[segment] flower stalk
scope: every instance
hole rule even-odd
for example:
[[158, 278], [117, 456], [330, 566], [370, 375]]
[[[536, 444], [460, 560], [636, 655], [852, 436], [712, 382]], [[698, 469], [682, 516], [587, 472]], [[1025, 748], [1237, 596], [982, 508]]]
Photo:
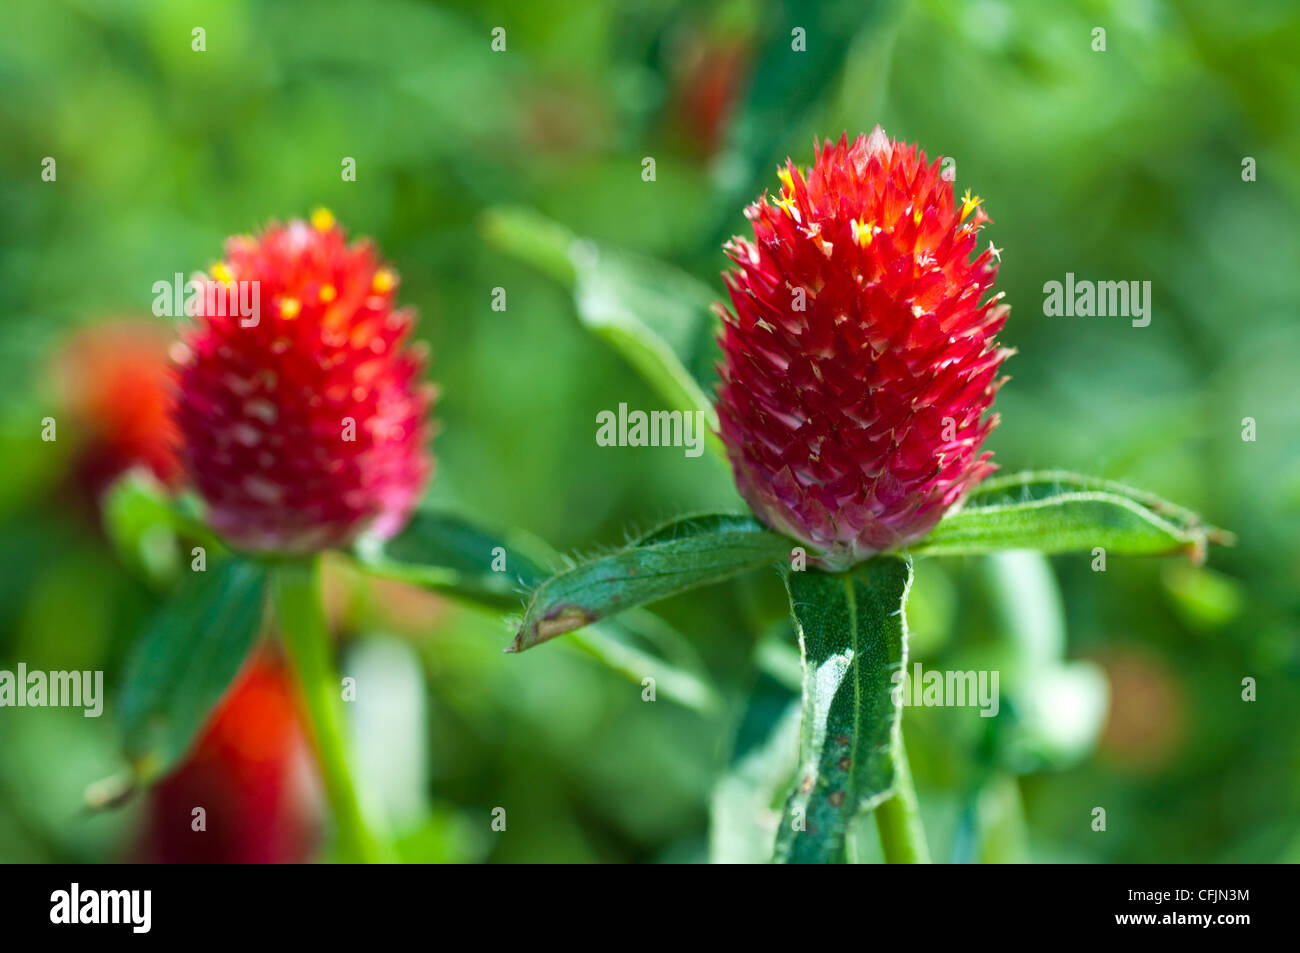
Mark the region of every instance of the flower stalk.
[[895, 753], [896, 767], [895, 789], [892, 796], [878, 806], [875, 811], [877, 827], [886, 862], [901, 864], [929, 864], [931, 859], [904, 744], [900, 733]]
[[321, 601], [319, 557], [314, 556], [281, 564], [275, 568], [273, 591], [275, 614], [300, 691], [326, 794], [334, 816], [340, 859], [352, 863], [380, 863], [389, 860], [386, 850], [371, 829], [350, 766], [338, 680], [331, 658], [331, 647]]

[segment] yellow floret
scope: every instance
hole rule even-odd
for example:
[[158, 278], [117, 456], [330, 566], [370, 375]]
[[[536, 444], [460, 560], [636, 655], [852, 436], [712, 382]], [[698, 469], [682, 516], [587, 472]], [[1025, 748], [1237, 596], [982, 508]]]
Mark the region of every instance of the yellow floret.
[[863, 247], [871, 244], [874, 228], [871, 223], [864, 223], [854, 218], [851, 222], [851, 230], [854, 241]]

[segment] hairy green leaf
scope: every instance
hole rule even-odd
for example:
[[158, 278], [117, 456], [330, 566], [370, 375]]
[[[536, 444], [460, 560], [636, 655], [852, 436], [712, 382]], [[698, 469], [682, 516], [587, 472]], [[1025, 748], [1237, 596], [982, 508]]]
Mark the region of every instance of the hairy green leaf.
[[517, 652], [587, 625], [609, 615], [725, 579], [752, 568], [786, 560], [793, 544], [785, 538], [769, 531], [747, 515], [709, 515], [678, 519], [617, 552], [589, 560], [550, 578], [537, 588], [528, 604], [520, 630], [509, 650]]
[[812, 571], [785, 573], [792, 611], [798, 630], [804, 670], [799, 770], [776, 837], [775, 858], [778, 862], [811, 863], [841, 862], [844, 858], [846, 832], [854, 816], [875, 806], [891, 795], [896, 775], [895, 748], [898, 742], [902, 702], [894, 690], [894, 675], [906, 666], [906, 626], [904, 609], [911, 578], [911, 562], [891, 557], [878, 557], [844, 574], [831, 575]]
[[1205, 524], [1195, 513], [1151, 495], [1116, 483], [1061, 471], [1043, 471], [991, 478], [976, 488], [962, 506], [946, 515], [930, 534], [909, 548], [913, 554], [941, 555], [986, 553], [1017, 549], [1032, 549], [1048, 553], [1088, 551], [1098, 547], [1115, 554], [1156, 554], [1187, 553], [1200, 561], [1209, 543], [1232, 543], [1232, 535]]
[[[382, 544], [362, 540], [354, 550], [360, 562], [371, 573], [435, 590], [475, 606], [502, 611], [518, 610], [529, 590], [538, 588], [551, 574], [544, 566], [560, 561], [544, 542], [521, 534], [497, 534], [454, 514], [420, 510], [399, 535]], [[650, 676], [663, 696], [700, 711], [710, 711], [719, 704], [716, 693], [698, 672], [656, 656], [639, 643], [685, 640], [662, 621], [648, 612], [628, 613], [623, 619], [585, 628], [571, 639], [574, 648], [637, 683]]]

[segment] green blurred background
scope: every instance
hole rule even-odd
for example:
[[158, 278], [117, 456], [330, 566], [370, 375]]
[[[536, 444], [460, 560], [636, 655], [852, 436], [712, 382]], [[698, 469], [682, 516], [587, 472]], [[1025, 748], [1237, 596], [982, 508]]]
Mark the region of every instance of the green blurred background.
[[[585, 553], [684, 511], [739, 505], [726, 470], [708, 455], [596, 446], [594, 415], [605, 408], [662, 406], [622, 357], [580, 327], [569, 290], [495, 240], [491, 209], [531, 209], [589, 240], [670, 262], [720, 294], [721, 239], [746, 227], [741, 212], [787, 155], [807, 165], [814, 137], [884, 129], [957, 161], [957, 187], [983, 195], [1012, 317], [1002, 338], [1015, 349], [991, 447], [1004, 471], [1058, 466], [1126, 481], [1193, 508], [1240, 537], [1200, 569], [1180, 560], [1112, 559], [1100, 574], [1086, 556], [921, 562], [912, 594], [913, 655], [928, 667], [1001, 669], [1004, 713], [985, 720], [971, 710], [908, 710], [903, 721], [934, 854], [942, 860], [1147, 861], [1300, 860], [1300, 373], [1300, 8], [1290, 2], [915, 2], [527, 3], [15, 2], [0, 35], [0, 388], [0, 668], [103, 669], [110, 686], [158, 595], [114, 554], [68, 480], [83, 430], [63, 422], [53, 368], [76, 330], [126, 316], [151, 321], [152, 282], [218, 261], [225, 237], [327, 206], [353, 234], [371, 236], [402, 276], [401, 300], [417, 307], [439, 389], [436, 475], [428, 499]], [[423, 594], [369, 591], [340, 567], [335, 576], [345, 671], [365, 671], [385, 702], [356, 710], [365, 775], [384, 797], [408, 859], [518, 861], [686, 861], [748, 858], [779, 796], [745, 774], [750, 716], [789, 701], [780, 677], [792, 643], [776, 575], [761, 575], [656, 606], [686, 639], [723, 701], [709, 712], [641, 698], [641, 686], [560, 643], [505, 658], [510, 629], [500, 619]], [[0, 861], [110, 861], [137, 856], [150, 801], [91, 816], [80, 807], [84, 787], [120, 766], [111, 702], [107, 718], [85, 720], [78, 711], [0, 709]], [[1081, 278], [1151, 280], [1154, 318], [1145, 329], [1121, 319], [1044, 317], [1042, 285], [1069, 272]], [[716, 354], [703, 327], [694, 368], [707, 378]], [[57, 443], [39, 440], [46, 415], [61, 419]], [[869, 824], [857, 840], [862, 858], [878, 850]], [[507, 832], [489, 829], [495, 806], [508, 810]], [[41, 181], [43, 157], [57, 159], [57, 181]], [[1244, 677], [1258, 680], [1258, 701], [1241, 700]], [[341, 181], [342, 158], [356, 158], [356, 182]], [[793, 28], [806, 30], [806, 53], [790, 50]], [[192, 28], [205, 28], [206, 52], [191, 50]], [[1257, 440], [1242, 441], [1242, 418], [1256, 420]], [[507, 289], [507, 310], [491, 310], [495, 287]], [[1091, 830], [1096, 806], [1107, 810], [1107, 831]], [[655, 181], [642, 180], [642, 158], [656, 159]], [[1242, 181], [1243, 158], [1255, 159], [1257, 180]], [[492, 51], [494, 27], [505, 28], [506, 51]]]

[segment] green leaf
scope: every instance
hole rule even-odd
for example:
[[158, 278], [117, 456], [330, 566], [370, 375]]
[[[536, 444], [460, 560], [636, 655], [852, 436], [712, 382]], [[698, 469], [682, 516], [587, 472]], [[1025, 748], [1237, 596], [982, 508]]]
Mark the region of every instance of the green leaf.
[[158, 586], [170, 585], [178, 576], [182, 564], [177, 539], [183, 538], [199, 543], [216, 553], [224, 548], [218, 539], [199, 519], [191, 502], [170, 497], [164, 487], [146, 470], [137, 469], [127, 473], [114, 482], [104, 495], [102, 509], [106, 535], [124, 561]]
[[258, 635], [263, 620], [267, 575], [264, 566], [240, 560], [219, 560], [204, 572], [188, 573], [170, 599], [160, 608], [129, 657], [118, 710], [136, 779], [146, 783], [164, 774], [185, 755], [216, 704], [237, 674]]
[[1110, 553], [1143, 555], [1185, 553], [1200, 561], [1209, 543], [1232, 544], [1233, 535], [1205, 524], [1197, 514], [1149, 494], [1116, 483], [1061, 471], [1043, 471], [990, 478], [975, 489], [962, 507], [947, 514], [929, 535], [909, 548], [914, 555], [978, 554], [1018, 549], [1032, 549], [1047, 553], [1089, 551], [1098, 546]]
[[115, 483], [103, 497], [102, 515], [104, 530], [110, 542], [122, 560], [151, 583], [160, 587], [170, 585], [178, 576], [180, 565], [178, 542], [172, 523], [170, 507], [141, 477], [127, 477]]
[[[543, 566], [561, 562], [545, 543], [523, 534], [497, 534], [450, 513], [418, 511], [402, 532], [384, 544], [364, 539], [355, 547], [355, 555], [370, 573], [441, 592], [478, 607], [502, 611], [518, 610], [529, 590], [538, 588], [552, 573]], [[640, 647], [637, 642], [682, 641], [682, 637], [650, 612], [630, 613], [621, 622], [589, 627], [572, 638], [573, 647], [636, 683], [651, 676], [662, 696], [704, 713], [716, 708], [720, 700], [701, 674], [673, 664]], [[493, 569], [504, 559], [504, 572]]]
[[715, 785], [710, 803], [709, 858], [711, 863], [766, 863], [771, 857], [782, 805], [797, 763], [800, 715], [799, 699], [785, 684], [768, 674], [761, 672], [750, 695], [736, 733], [732, 756], [727, 770]]
[[[700, 674], [670, 663], [640, 648], [635, 644], [640, 636], [637, 623], [627, 619], [607, 620], [572, 634], [568, 641], [578, 650], [638, 684], [648, 677], [654, 679], [656, 692], [700, 713], [712, 713], [720, 707], [721, 701], [716, 691]], [[666, 625], [660, 619], [647, 615], [657, 626]]]
[[[418, 511], [398, 535], [382, 544], [365, 538], [353, 549], [358, 560], [373, 574], [448, 593], [473, 603], [506, 610], [518, 608], [527, 590], [535, 587], [550, 574], [542, 565], [548, 556], [543, 545], [534, 540], [490, 532], [460, 516], [444, 512]], [[497, 571], [500, 560], [504, 560], [504, 570]]]
[[705, 515], [675, 520], [617, 552], [589, 560], [550, 578], [536, 589], [527, 607], [519, 632], [507, 651], [518, 652], [590, 624], [609, 615], [735, 576], [749, 569], [785, 560], [792, 542], [764, 528], [748, 515]]
[[845, 574], [832, 575], [811, 571], [786, 573], [791, 608], [799, 633], [804, 675], [799, 771], [776, 838], [775, 859], [779, 862], [840, 862], [844, 858], [846, 831], [855, 815], [873, 808], [892, 794], [896, 773], [895, 749], [898, 742], [902, 700], [895, 698], [893, 676], [906, 666], [906, 626], [904, 608], [911, 581], [911, 562], [880, 556]]
[[671, 410], [704, 411], [708, 429], [705, 441], [718, 456], [726, 456], [716, 435], [717, 419], [701, 381], [714, 355], [712, 306], [717, 297], [711, 289], [685, 273], [660, 261], [577, 238], [562, 226], [531, 211], [511, 208], [490, 209], [483, 221], [484, 236], [493, 244], [548, 273], [571, 291], [581, 325], [609, 342], [657, 392]]

